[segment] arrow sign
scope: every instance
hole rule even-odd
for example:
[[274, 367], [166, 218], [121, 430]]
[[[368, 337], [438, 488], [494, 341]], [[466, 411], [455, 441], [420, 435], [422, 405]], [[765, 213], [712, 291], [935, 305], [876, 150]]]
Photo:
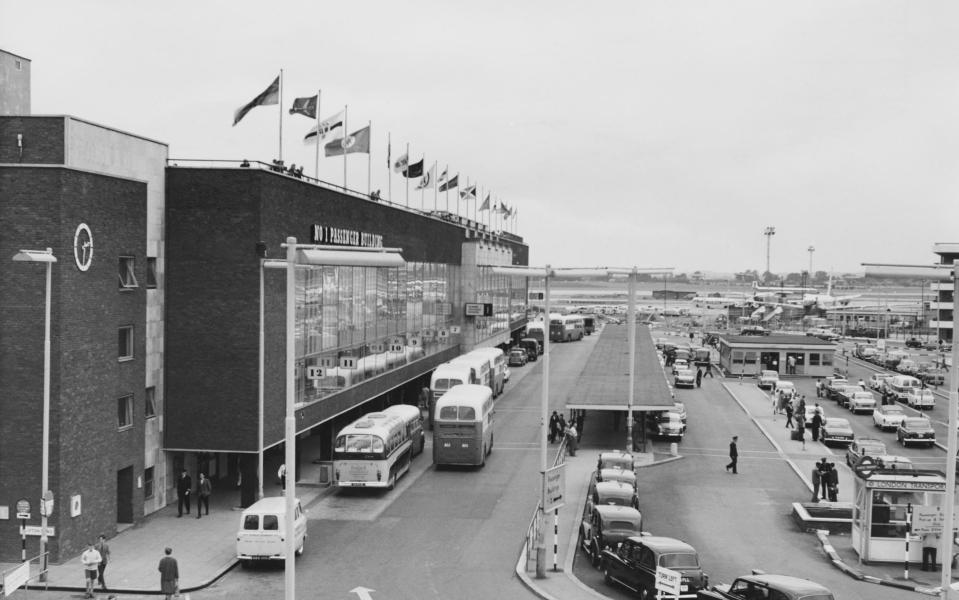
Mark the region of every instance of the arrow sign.
[[371, 592], [376, 591], [372, 589], [360, 586], [350, 590], [350, 593], [354, 593], [358, 595], [359, 600], [372, 600]]

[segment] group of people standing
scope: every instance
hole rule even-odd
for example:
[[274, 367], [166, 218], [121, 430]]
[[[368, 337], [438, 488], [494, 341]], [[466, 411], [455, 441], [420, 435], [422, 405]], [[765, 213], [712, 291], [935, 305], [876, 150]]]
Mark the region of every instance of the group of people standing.
[[580, 411], [575, 414], [571, 414], [568, 423], [564, 415], [560, 414], [554, 410], [549, 420], [548, 429], [549, 430], [548, 439], [549, 443], [555, 443], [560, 441], [565, 438], [567, 443], [567, 451], [570, 456], [575, 456], [575, 455], [582, 432], [585, 411]]
[[[180, 476], [177, 481], [178, 518], [183, 516], [184, 511], [189, 515], [191, 510], [191, 496], [193, 492], [192, 479], [185, 468], [183, 469]], [[201, 508], [205, 508], [205, 514], [209, 516], [209, 499], [212, 493], [212, 484], [204, 473], [200, 473], [196, 491], [197, 499], [197, 519], [201, 518]]]
[[785, 429], [795, 429], [792, 435], [794, 440], [801, 441], [805, 450], [805, 429], [811, 429], [812, 441], [820, 441], [820, 431], [824, 423], [823, 410], [817, 402], [812, 417], [808, 422], [806, 418], [806, 403], [805, 396], [800, 394], [785, 397], [781, 396], [773, 398], [774, 414], [785, 413], [786, 417]]
[[838, 472], [834, 463], [830, 462], [824, 457], [813, 466], [812, 475], [813, 492], [811, 502], [820, 502], [820, 493], [822, 501], [836, 502], [838, 497]]

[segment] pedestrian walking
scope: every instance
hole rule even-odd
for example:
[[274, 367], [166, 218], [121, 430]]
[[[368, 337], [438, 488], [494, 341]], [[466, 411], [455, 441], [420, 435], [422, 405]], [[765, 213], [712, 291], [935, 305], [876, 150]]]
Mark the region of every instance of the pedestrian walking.
[[94, 586], [98, 577], [99, 567], [102, 557], [96, 549], [94, 543], [90, 543], [85, 551], [81, 554], [81, 561], [84, 567], [84, 572], [86, 588], [85, 598], [94, 598]]
[[706, 371], [704, 377], [707, 376], [711, 378], [715, 378], [712, 372], [711, 362], [707, 361], [705, 367], [706, 365]]
[[566, 434], [565, 433], [567, 428], [567, 424], [564, 415], [559, 414], [559, 419], [558, 436], [562, 436]]
[[814, 413], [811, 421], [812, 441], [818, 441], [820, 429], [823, 421], [821, 413], [818, 408], [818, 403], [817, 408]]
[[697, 369], [697, 373], [695, 381], [697, 389], [701, 387], [703, 373], [701, 369]]
[[549, 432], [548, 439], [549, 443], [554, 443], [558, 435], [559, 431], [559, 417], [558, 412], [554, 410], [551, 415], [549, 421]]
[[179, 595], [178, 578], [179, 580], [178, 565], [176, 559], [172, 557], [172, 548], [166, 547], [164, 551], [164, 557], [159, 561], [158, 569], [160, 576], [161, 593], [165, 595], [166, 600], [172, 600], [174, 596]]
[[922, 535], [922, 571], [935, 571], [937, 562], [937, 550], [940, 543], [940, 534], [929, 532]]
[[787, 402], [785, 406], [785, 411], [787, 418], [785, 427], [791, 429], [794, 427], [793, 422], [793, 416], [794, 412], [793, 407], [791, 402]]
[[104, 573], [110, 558], [110, 548], [106, 541], [105, 535], [101, 534], [98, 537], [98, 541], [95, 545], [96, 550], [100, 553], [101, 560], [98, 566], [98, 576], [97, 581], [104, 592], [107, 588], [105, 581]]
[[286, 474], [287, 472], [285, 463], [280, 465], [278, 469], [277, 476], [280, 482], [281, 490], [285, 490], [286, 484]]
[[796, 409], [797, 415], [797, 419], [800, 415], [805, 421], [805, 413], [806, 405], [804, 396], [800, 396], [798, 405]]
[[822, 396], [822, 389], [823, 383], [821, 379], [817, 379], [815, 385], [816, 394], [817, 398], [823, 397]]
[[190, 496], [192, 485], [192, 480], [185, 468], [181, 472], [180, 478], [177, 481], [178, 517], [182, 517], [184, 506], [186, 509], [186, 514], [190, 514], [191, 506]]
[[795, 434], [798, 440], [802, 442], [802, 449], [805, 450], [806, 449], [805, 442], [805, 420], [803, 412], [799, 412], [795, 417], [796, 421], [796, 430]]
[[567, 444], [567, 452], [569, 456], [575, 456], [578, 444], [577, 437], [577, 431], [575, 425], [571, 421], [565, 432]]
[[819, 503], [819, 497], [822, 475], [821, 473], [818, 462], [813, 468], [811, 473], [811, 477], [813, 486], [813, 490], [811, 502], [815, 503]]
[[201, 519], [201, 510], [204, 506], [205, 508], [206, 515], [209, 515], [209, 500], [212, 493], [212, 482], [202, 473], [200, 472], [197, 493], [198, 491], [197, 510], [197, 519]]
[[729, 454], [731, 461], [730, 463], [726, 465], [726, 470], [730, 471], [731, 468], [733, 474], [738, 474], [737, 468], [738, 456], [738, 448], [737, 446], [738, 436], [733, 436], [731, 441], [729, 445]]

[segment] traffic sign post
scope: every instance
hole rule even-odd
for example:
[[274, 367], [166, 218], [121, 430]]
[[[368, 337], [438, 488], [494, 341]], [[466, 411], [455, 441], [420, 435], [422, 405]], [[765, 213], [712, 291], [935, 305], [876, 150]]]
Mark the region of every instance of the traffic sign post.
[[21, 562], [26, 562], [26, 534], [25, 529], [27, 520], [31, 519], [31, 505], [28, 499], [22, 498], [16, 503], [16, 518], [20, 519], [21, 545]]

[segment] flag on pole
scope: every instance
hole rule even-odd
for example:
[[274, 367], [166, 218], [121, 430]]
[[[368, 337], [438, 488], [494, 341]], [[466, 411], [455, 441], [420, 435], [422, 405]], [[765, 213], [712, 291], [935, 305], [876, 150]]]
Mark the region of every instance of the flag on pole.
[[439, 191], [446, 191], [450, 189], [458, 187], [458, 173], [444, 183], [439, 187]]
[[424, 160], [422, 159], [416, 163], [408, 164], [402, 173], [406, 178], [422, 177], [424, 172], [423, 168], [424, 166]]
[[444, 170], [436, 181], [437, 185], [442, 184], [446, 182], [448, 174], [448, 169], [444, 169]]
[[483, 203], [478, 210], [483, 211], [489, 210], [490, 206], [490, 194], [487, 194], [487, 195]]
[[256, 106], [275, 105], [279, 103], [279, 92], [280, 80], [279, 75], [267, 88], [248, 103], [236, 110], [234, 114], [234, 126], [251, 110]]
[[420, 181], [417, 185], [415, 189], [417, 190], [421, 190], [433, 187], [434, 183], [435, 165], [434, 165], [425, 173]]
[[369, 153], [370, 149], [370, 134], [371, 126], [368, 126], [354, 132], [344, 138], [340, 138], [333, 140], [325, 145], [325, 156], [337, 156], [352, 153]]
[[408, 154], [404, 154], [397, 158], [393, 164], [393, 168], [394, 172], [405, 172], [408, 165]]
[[304, 143], [308, 144], [317, 142], [326, 138], [334, 129], [343, 127], [345, 119], [345, 111], [341, 111], [317, 124], [313, 126], [304, 137]]
[[289, 114], [301, 114], [309, 118], [314, 119], [316, 118], [318, 95], [309, 97], [295, 98], [292, 106], [289, 110]]
[[505, 203], [502, 206], [502, 211], [506, 218], [507, 218], [511, 217], [512, 213], [512, 209], [511, 208], [506, 206]]
[[463, 188], [460, 192], [460, 197], [466, 200], [476, 200], [476, 184]]

